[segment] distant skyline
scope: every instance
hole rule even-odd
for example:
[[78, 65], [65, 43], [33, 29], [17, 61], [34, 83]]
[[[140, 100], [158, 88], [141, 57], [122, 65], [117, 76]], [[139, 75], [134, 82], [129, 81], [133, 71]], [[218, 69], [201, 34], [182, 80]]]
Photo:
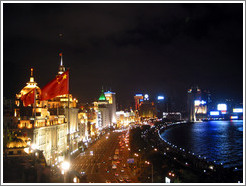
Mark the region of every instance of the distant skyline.
[[195, 85], [208, 90], [217, 99], [233, 98], [239, 101], [243, 101], [243, 3], [122, 3], [13, 3], [3, 3], [3, 96], [14, 99], [16, 94], [25, 86], [30, 76], [30, 68], [34, 67], [34, 77], [40, 88], [54, 78], [57, 73], [60, 62], [59, 52], [63, 53], [63, 65], [70, 68], [70, 91], [80, 102], [87, 103], [99, 98], [103, 86], [105, 91], [110, 90], [116, 93], [117, 102], [124, 107], [131, 105], [134, 101], [133, 96], [137, 93], [148, 93], [152, 98], [160, 94], [173, 101], [180, 110], [186, 103], [187, 89]]

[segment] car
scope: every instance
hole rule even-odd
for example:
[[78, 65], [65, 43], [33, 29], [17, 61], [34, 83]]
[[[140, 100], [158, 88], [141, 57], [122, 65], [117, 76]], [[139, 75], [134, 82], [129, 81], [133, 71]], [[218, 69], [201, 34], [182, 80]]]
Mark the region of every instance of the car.
[[115, 176], [119, 176], [119, 174], [117, 173], [115, 173]]
[[124, 180], [127, 182], [128, 183], [132, 182], [131, 181], [131, 179], [128, 178]]
[[112, 169], [116, 169], [117, 167], [114, 163], [112, 166]]
[[119, 182], [123, 182], [125, 180], [123, 178], [119, 178]]
[[123, 167], [126, 168], [126, 164], [123, 164]]
[[122, 169], [121, 171], [123, 174], [124, 170], [124, 169]]

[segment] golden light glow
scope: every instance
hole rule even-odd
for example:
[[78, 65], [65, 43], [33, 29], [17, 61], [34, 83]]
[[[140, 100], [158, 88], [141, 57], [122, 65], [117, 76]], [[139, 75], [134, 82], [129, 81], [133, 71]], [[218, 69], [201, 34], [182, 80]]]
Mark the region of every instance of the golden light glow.
[[24, 151], [29, 154], [29, 146], [28, 148], [24, 148]]

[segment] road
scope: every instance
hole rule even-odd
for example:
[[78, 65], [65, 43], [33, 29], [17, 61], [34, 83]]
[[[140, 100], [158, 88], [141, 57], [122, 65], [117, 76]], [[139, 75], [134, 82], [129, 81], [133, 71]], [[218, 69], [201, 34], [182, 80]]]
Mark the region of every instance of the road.
[[[134, 169], [130, 168], [128, 163], [126, 162], [129, 157], [129, 145], [126, 137], [129, 130], [124, 131], [113, 131], [106, 134], [99, 139], [93, 144], [84, 152], [77, 156], [71, 163], [71, 170], [74, 170], [80, 173], [85, 172], [87, 176], [87, 180], [84, 182], [93, 183], [102, 183], [109, 182], [114, 183], [129, 182], [138, 183], [136, 178]], [[116, 149], [119, 149], [119, 159], [115, 161], [113, 159]], [[112, 161], [117, 162], [117, 169], [112, 169]]]

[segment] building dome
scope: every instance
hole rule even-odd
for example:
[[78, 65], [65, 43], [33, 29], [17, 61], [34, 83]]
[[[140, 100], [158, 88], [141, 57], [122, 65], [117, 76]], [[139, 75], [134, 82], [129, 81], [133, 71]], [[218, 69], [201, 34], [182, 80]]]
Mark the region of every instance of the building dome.
[[106, 99], [103, 89], [102, 88], [101, 96], [100, 94], [99, 101], [105, 101]]
[[14, 148], [27, 147], [27, 143], [22, 140], [23, 139], [16, 138], [15, 139], [7, 144], [7, 148]]
[[36, 88], [37, 92], [37, 96], [38, 95], [41, 93], [41, 89], [37, 86], [37, 84], [34, 79], [33, 74], [33, 68], [31, 68], [31, 74], [29, 82], [25, 83], [27, 84], [20, 92], [20, 93], [16, 95], [16, 98], [19, 99], [24, 95], [31, 91], [32, 89]]

